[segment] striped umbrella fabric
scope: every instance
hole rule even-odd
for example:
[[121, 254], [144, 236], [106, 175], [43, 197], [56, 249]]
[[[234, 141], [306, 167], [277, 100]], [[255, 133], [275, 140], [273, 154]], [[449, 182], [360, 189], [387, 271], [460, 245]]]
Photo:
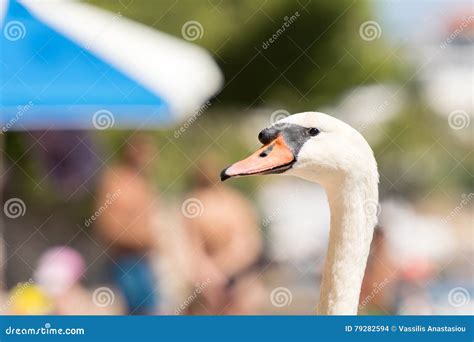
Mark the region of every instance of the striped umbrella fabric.
[[120, 13], [114, 14], [84, 3], [61, 0], [35, 1], [22, 1], [13, 0], [0, 2], [0, 122], [2, 131], [15, 130], [51, 129], [159, 128], [172, 125], [187, 118], [199, 110], [200, 106], [218, 91], [222, 83], [222, 75], [210, 55], [202, 48], [123, 17]]

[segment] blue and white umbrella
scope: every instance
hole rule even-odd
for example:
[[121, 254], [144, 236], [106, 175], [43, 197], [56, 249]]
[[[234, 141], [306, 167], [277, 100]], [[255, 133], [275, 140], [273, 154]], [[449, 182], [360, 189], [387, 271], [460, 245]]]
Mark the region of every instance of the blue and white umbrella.
[[184, 119], [197, 111], [204, 102], [217, 92], [222, 83], [222, 77], [219, 69], [208, 53], [199, 47], [113, 13], [86, 4], [73, 1], [50, 0], [46, 1], [11, 0], [0, 2], [0, 122], [2, 130], [57, 129], [80, 128], [145, 128], [166, 126]]

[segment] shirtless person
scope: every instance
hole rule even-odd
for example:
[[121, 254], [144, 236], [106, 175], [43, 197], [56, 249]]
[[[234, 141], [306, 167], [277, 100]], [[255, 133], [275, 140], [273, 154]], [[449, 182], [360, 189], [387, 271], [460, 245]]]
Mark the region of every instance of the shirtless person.
[[99, 186], [96, 212], [102, 213], [97, 217], [96, 226], [99, 234], [103, 240], [106, 253], [110, 255], [113, 260], [110, 265], [111, 274], [114, 281], [124, 296], [130, 314], [148, 314], [156, 312], [156, 305], [155, 294], [157, 286], [153, 278], [153, 274], [149, 259], [149, 252], [156, 247], [157, 242], [153, 232], [152, 218], [156, 207], [155, 198], [156, 194], [152, 191], [150, 179], [151, 167], [157, 154], [152, 139], [141, 133], [137, 133], [129, 139], [123, 151], [122, 159], [116, 164], [110, 167], [104, 174]]
[[217, 180], [218, 172], [214, 162], [209, 157], [205, 162], [201, 163], [195, 179], [195, 189], [185, 198], [196, 198], [202, 203], [202, 214], [195, 217], [187, 219], [187, 226], [194, 246], [192, 256], [196, 273], [194, 276], [195, 282], [202, 290], [202, 296], [187, 310], [192, 314], [245, 314], [254, 313], [256, 303], [261, 287], [256, 271], [256, 267], [261, 251], [262, 244], [256, 214], [248, 200], [238, 192], [220, 183], [214, 185], [213, 180]]

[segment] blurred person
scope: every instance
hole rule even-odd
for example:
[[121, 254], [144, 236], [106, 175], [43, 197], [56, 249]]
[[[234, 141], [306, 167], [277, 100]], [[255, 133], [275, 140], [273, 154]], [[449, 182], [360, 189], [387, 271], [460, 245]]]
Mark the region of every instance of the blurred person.
[[98, 188], [98, 196], [96, 213], [98, 234], [103, 238], [105, 251], [112, 258], [110, 266], [111, 275], [115, 284], [122, 293], [127, 304], [129, 314], [141, 315], [157, 313], [157, 285], [150, 258], [150, 253], [157, 248], [158, 242], [154, 232], [153, 218], [156, 210], [156, 193], [152, 190], [151, 177], [152, 167], [156, 159], [157, 152], [151, 137], [142, 133], [135, 133], [129, 140], [125, 146], [120, 160], [104, 173]]
[[[188, 215], [186, 222], [193, 246], [192, 255], [195, 273], [194, 280], [199, 297], [188, 308], [188, 314], [247, 314], [254, 313], [259, 299], [259, 295], [263, 290], [256, 271], [262, 247], [262, 243], [256, 214], [248, 200], [239, 192], [221, 183], [214, 183], [218, 178], [218, 168], [214, 156], [207, 156], [199, 165], [196, 171], [194, 188], [185, 198], [200, 202], [199, 215]], [[184, 213], [188, 208], [182, 207]]]
[[394, 295], [391, 293], [397, 284], [398, 276], [397, 268], [391, 258], [388, 248], [388, 242], [386, 236], [382, 227], [377, 226], [374, 233], [367, 265], [362, 285], [359, 306], [359, 312], [372, 315], [377, 315], [394, 314], [395, 310], [393, 306]]

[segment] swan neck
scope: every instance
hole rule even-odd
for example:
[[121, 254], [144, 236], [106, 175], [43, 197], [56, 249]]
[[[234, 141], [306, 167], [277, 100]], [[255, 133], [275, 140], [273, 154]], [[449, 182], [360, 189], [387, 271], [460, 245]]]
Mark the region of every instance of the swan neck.
[[[360, 292], [372, 238], [374, 226], [376, 222], [377, 190], [377, 184], [371, 184], [367, 181], [356, 181], [344, 180], [326, 188], [331, 214], [331, 221], [328, 247], [321, 287], [318, 313], [324, 315], [353, 315], [357, 314]], [[374, 206], [375, 210], [367, 210], [368, 205]]]

